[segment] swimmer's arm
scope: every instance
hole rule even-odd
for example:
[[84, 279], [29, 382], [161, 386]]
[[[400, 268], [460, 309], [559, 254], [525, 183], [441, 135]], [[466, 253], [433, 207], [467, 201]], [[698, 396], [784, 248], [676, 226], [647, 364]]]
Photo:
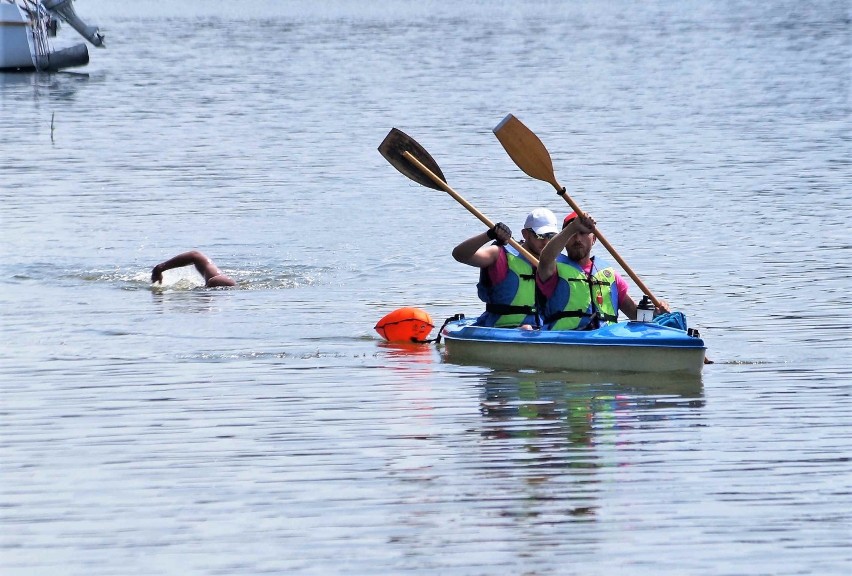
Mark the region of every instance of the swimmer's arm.
[[162, 272], [172, 269], [189, 265], [193, 265], [204, 278], [207, 286], [231, 286], [236, 285], [234, 281], [222, 273], [209, 257], [197, 250], [193, 250], [178, 255], [168, 260], [156, 265], [152, 271], [151, 282], [162, 282]]

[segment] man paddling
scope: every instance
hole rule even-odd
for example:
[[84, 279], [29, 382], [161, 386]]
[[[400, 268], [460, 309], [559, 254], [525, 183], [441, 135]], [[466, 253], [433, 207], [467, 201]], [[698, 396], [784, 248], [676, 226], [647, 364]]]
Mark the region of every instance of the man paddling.
[[[562, 231], [553, 237], [540, 252], [540, 261], [537, 271], [537, 285], [545, 300], [542, 312], [545, 328], [553, 330], [585, 330], [598, 328], [602, 325], [616, 322], [619, 309], [630, 319], [637, 319], [637, 303], [629, 296], [627, 282], [610, 266], [590, 255], [596, 240], [594, 233], [595, 221], [587, 212], [579, 216], [573, 212], [564, 219]], [[669, 307], [665, 301], [661, 301], [662, 309], [656, 309], [656, 313], [669, 312]], [[561, 252], [565, 248], [567, 256]]]
[[231, 287], [236, 285], [235, 281], [221, 272], [211, 259], [201, 252], [195, 250], [180, 254], [166, 261], [156, 265], [152, 270], [151, 279], [152, 283], [162, 282], [162, 274], [164, 271], [190, 265], [194, 265], [198, 272], [204, 277], [205, 283], [205, 287]]
[[[538, 305], [540, 298], [536, 288], [535, 267], [512, 247], [507, 245], [512, 235], [511, 231], [504, 223], [497, 223], [493, 228], [463, 241], [453, 249], [452, 256], [459, 262], [480, 268], [480, 279], [477, 285], [479, 298], [486, 303], [486, 310], [476, 321], [476, 325], [494, 327], [514, 327], [533, 328], [541, 325]], [[547, 208], [535, 208], [526, 218], [522, 232], [524, 248], [537, 257], [550, 238], [556, 236], [558, 229], [556, 216]]]

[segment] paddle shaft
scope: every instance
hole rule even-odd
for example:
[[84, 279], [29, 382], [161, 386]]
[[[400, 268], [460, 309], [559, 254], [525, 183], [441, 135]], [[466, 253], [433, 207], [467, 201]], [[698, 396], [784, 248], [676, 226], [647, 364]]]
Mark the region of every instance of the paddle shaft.
[[[528, 175], [536, 179], [550, 183], [578, 215], [584, 213], [567, 193], [566, 189], [557, 182], [554, 171], [550, 154], [536, 134], [510, 113], [495, 128], [493, 132], [517, 166]], [[661, 308], [661, 303], [650, 291], [614, 248], [595, 226], [593, 232], [607, 250], [636, 284], [643, 293], [649, 296], [657, 308]]]
[[[455, 191], [442, 179], [436, 175], [413, 155], [409, 151], [405, 151], [401, 154], [404, 157], [430, 178], [437, 185], [451, 196], [475, 216], [490, 229], [494, 227], [494, 223], [469, 203]], [[527, 259], [534, 267], [538, 267], [538, 260], [514, 239], [510, 238], [508, 243]]]
[[[651, 292], [634, 271], [630, 267], [596, 227], [592, 230], [596, 237], [634, 282], [641, 291], [649, 297], [657, 308], [661, 308], [661, 303]], [[579, 215], [584, 213], [572, 198], [567, 193], [565, 188], [561, 186], [554, 180], [553, 184], [556, 189], [558, 194], [564, 198], [574, 211]]]

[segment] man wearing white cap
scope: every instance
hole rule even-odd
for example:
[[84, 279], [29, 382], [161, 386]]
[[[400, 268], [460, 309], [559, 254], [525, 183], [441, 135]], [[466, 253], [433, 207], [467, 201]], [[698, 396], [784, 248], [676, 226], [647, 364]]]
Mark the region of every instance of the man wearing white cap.
[[[497, 223], [492, 229], [467, 239], [454, 248], [452, 255], [459, 262], [480, 268], [480, 279], [477, 285], [479, 298], [486, 303], [486, 310], [477, 320], [476, 325], [494, 327], [537, 327], [541, 325], [541, 319], [539, 314], [541, 298], [536, 286], [535, 269], [519, 252], [507, 244], [512, 235], [511, 231], [504, 223]], [[526, 218], [522, 232], [524, 248], [537, 258], [550, 238], [554, 237], [559, 231], [555, 214], [546, 208], [536, 208]]]

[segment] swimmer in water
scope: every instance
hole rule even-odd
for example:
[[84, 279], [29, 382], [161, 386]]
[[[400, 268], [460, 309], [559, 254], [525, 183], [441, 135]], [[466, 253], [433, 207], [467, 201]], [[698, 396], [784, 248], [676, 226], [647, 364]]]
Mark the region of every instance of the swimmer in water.
[[235, 281], [226, 275], [222, 273], [209, 257], [202, 253], [194, 250], [180, 254], [155, 266], [152, 271], [151, 278], [151, 283], [162, 283], [162, 274], [164, 271], [185, 266], [192, 264], [204, 278], [205, 282], [205, 287], [231, 287], [236, 285]]

